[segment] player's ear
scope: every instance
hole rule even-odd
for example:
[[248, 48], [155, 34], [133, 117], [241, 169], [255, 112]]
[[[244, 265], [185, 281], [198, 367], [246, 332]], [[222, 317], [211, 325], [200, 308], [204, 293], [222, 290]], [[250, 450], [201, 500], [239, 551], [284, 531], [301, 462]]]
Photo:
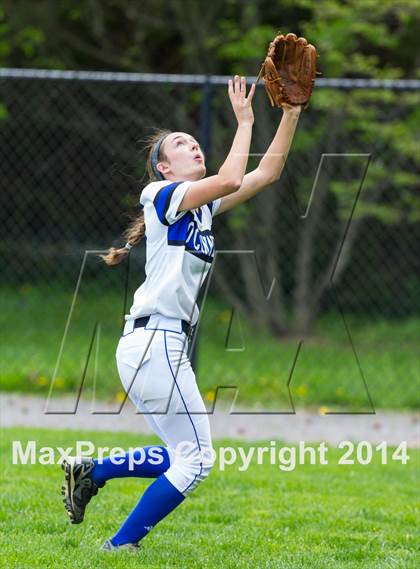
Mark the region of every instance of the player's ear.
[[166, 162], [158, 162], [156, 165], [157, 170], [163, 175], [165, 176], [165, 174], [169, 172], [170, 168], [169, 164]]

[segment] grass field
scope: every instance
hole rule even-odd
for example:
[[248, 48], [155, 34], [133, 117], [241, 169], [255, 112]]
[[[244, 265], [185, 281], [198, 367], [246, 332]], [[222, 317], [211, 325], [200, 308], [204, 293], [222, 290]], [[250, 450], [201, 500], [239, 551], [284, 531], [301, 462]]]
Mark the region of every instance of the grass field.
[[[225, 347], [231, 311], [213, 300], [208, 300], [205, 306], [198, 345], [198, 382], [207, 404], [212, 406], [217, 386], [238, 386], [237, 406], [249, 408], [270, 408], [283, 411], [292, 409], [287, 385], [298, 344], [299, 338], [276, 339], [263, 331], [257, 330], [243, 319], [233, 323], [228, 351]], [[2, 390], [47, 393], [55, 367], [72, 299], [72, 292], [43, 287], [33, 288], [28, 285], [16, 290], [2, 288], [3, 306], [0, 315], [0, 324], [7, 333], [2, 359], [1, 382]], [[100, 329], [92, 348], [84, 388], [88, 392], [94, 388], [98, 397], [110, 399], [121, 397], [121, 387], [116, 368], [114, 355], [120, 332], [123, 312], [122, 299], [112, 292], [90, 288], [82, 291], [76, 304], [53, 389], [55, 395], [78, 390], [86, 363], [95, 323], [100, 320]], [[290, 394], [295, 406], [325, 406], [353, 411], [370, 410], [369, 399], [352, 347], [340, 317], [332, 313], [317, 321], [312, 336], [304, 340], [290, 385]], [[369, 321], [348, 317], [347, 321], [358, 358], [375, 408], [414, 408], [419, 405], [420, 375], [418, 344], [419, 319], [396, 321]], [[232, 401], [234, 389], [219, 390], [221, 399]]]
[[[135, 504], [149, 481], [138, 479], [111, 480], [89, 505], [83, 525], [73, 526], [69, 523], [61, 499], [62, 471], [58, 465], [11, 465], [11, 440], [36, 440], [39, 446], [74, 446], [77, 440], [91, 440], [96, 446], [136, 446], [155, 443], [157, 439], [131, 434], [40, 430], [15, 428], [3, 430], [1, 440], [2, 462], [1, 567], [25, 569], [38, 567], [117, 568], [235, 568], [317, 569], [340, 568], [414, 569], [420, 562], [419, 546], [420, 542], [418, 509], [419, 451], [410, 450], [408, 463], [391, 462], [382, 466], [377, 455], [369, 466], [338, 466], [338, 450], [330, 448], [328, 466], [299, 465], [291, 472], [281, 471], [277, 465], [251, 463], [249, 470], [241, 473], [234, 464], [221, 472], [216, 465], [207, 481], [168, 518], [162, 521], [144, 541], [139, 552], [99, 552], [98, 548], [105, 539], [112, 536]], [[233, 441], [219, 441], [216, 446], [249, 446]]]

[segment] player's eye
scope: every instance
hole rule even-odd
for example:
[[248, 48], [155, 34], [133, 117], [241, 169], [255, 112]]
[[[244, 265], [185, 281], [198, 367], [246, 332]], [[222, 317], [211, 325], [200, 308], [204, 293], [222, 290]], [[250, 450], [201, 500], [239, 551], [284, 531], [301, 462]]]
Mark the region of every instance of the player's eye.
[[176, 144], [177, 148], [179, 145], [184, 145], [184, 142], [182, 141], [178, 141]]

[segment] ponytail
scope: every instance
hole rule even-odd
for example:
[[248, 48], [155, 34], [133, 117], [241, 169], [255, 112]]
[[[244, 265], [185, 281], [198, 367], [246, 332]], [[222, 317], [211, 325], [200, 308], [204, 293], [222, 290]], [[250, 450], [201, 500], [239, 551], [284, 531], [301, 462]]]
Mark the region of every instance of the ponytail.
[[117, 248], [111, 247], [106, 255], [99, 255], [107, 265], [117, 265], [127, 257], [132, 247], [138, 244], [145, 234], [144, 212], [142, 210], [141, 213], [133, 219], [128, 227], [123, 234], [127, 241], [126, 245], [122, 248]]
[[[123, 235], [127, 241], [125, 246], [121, 248], [117, 248], [111, 247], [106, 255], [100, 255], [101, 259], [108, 265], [116, 265], [122, 262], [128, 255], [132, 247], [138, 244], [145, 234], [145, 228], [144, 213], [142, 210], [131, 222]], [[146, 143], [145, 148], [148, 152], [146, 163], [146, 168], [150, 182], [159, 180], [158, 173], [154, 162], [166, 159], [162, 146], [163, 139], [172, 131], [161, 129], [156, 129], [152, 136], [146, 139]]]

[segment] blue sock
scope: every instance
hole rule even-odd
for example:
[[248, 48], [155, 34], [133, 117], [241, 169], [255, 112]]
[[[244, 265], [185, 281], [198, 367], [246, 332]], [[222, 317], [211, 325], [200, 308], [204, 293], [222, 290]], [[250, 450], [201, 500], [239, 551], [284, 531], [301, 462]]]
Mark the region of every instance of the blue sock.
[[121, 545], [127, 543], [136, 543], [140, 540], [161, 520], [165, 517], [181, 503], [186, 497], [174, 487], [168, 480], [165, 475], [161, 475], [148, 487], [138, 503], [111, 541], [113, 545]]
[[[123, 454], [115, 457], [122, 464], [117, 464], [111, 461], [110, 457], [105, 458], [102, 463], [98, 463], [98, 459], [94, 459], [95, 467], [90, 475], [97, 484], [101, 485], [108, 480], [114, 478], [131, 477], [156, 478], [168, 470], [170, 463], [169, 455], [167, 449], [162, 446], [149, 446], [132, 452]], [[130, 467], [130, 456], [139, 463], [136, 464], [131, 463], [131, 470]]]

